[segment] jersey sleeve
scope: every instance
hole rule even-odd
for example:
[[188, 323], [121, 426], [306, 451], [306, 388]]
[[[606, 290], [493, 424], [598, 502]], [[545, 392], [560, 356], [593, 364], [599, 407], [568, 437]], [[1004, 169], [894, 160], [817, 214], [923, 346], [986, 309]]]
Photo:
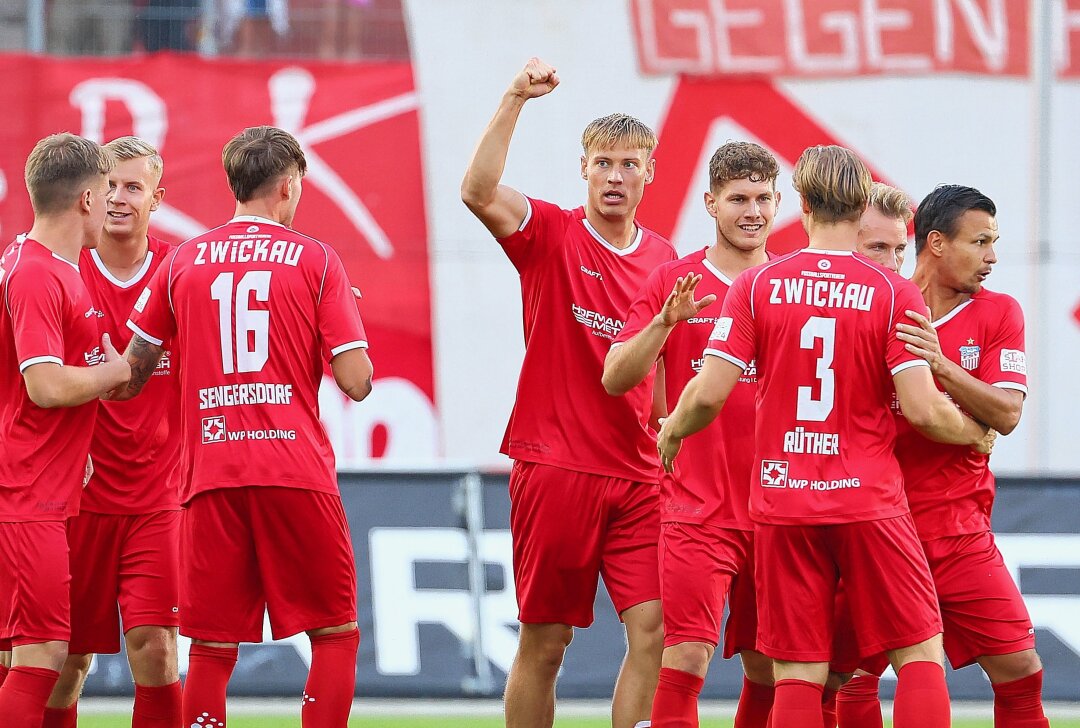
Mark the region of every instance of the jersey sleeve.
[[663, 268], [658, 268], [651, 272], [641, 290], [631, 305], [626, 318], [625, 324], [613, 342], [612, 347], [618, 346], [625, 343], [644, 330], [660, 311], [666, 298], [664, 291], [666, 277]]
[[897, 278], [894, 283], [896, 287], [889, 329], [887, 333], [886, 354], [887, 367], [892, 375], [914, 366], [929, 366], [928, 362], [917, 355], [906, 350], [904, 342], [897, 337], [897, 324], [917, 325], [906, 313], [910, 310], [929, 317], [929, 310], [918, 288], [907, 280]]
[[562, 239], [560, 226], [565, 224], [567, 212], [555, 205], [547, 202], [526, 197], [527, 212], [518, 230], [506, 237], [497, 240], [519, 274], [523, 274], [546, 256]]
[[1027, 395], [1027, 370], [1025, 346], [1025, 334], [1023, 313], [1019, 304], [1012, 297], [1002, 296], [1002, 304], [996, 312], [995, 320], [991, 325], [996, 327], [983, 355], [979, 378], [993, 386], [1020, 391]]
[[724, 300], [722, 312], [711, 334], [704, 354], [722, 358], [744, 369], [754, 360], [756, 352], [756, 332], [751, 299], [754, 270], [743, 272], [735, 281]]
[[166, 341], [172, 340], [176, 332], [176, 323], [171, 301], [170, 287], [172, 280], [172, 273], [176, 251], [174, 250], [161, 264], [153, 277], [137, 299], [131, 312], [127, 324], [128, 328], [147, 341], [157, 346], [164, 346]]
[[359, 311], [356, 298], [353, 292], [343, 265], [337, 253], [328, 247], [323, 246], [327, 256], [325, 270], [318, 301], [318, 327], [323, 346], [325, 359], [330, 360], [340, 354], [353, 349], [368, 348], [368, 338]]
[[6, 301], [11, 317], [17, 358], [20, 372], [35, 364], [46, 362], [64, 365], [63, 307], [64, 296], [60, 281], [51, 275], [30, 275], [34, 269], [26, 268], [12, 275], [7, 284]]

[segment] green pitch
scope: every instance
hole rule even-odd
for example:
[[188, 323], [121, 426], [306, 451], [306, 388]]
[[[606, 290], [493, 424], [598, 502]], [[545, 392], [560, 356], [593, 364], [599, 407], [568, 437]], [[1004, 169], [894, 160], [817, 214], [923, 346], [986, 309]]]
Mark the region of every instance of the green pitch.
[[[350, 721], [350, 728], [503, 728], [502, 720], [498, 718], [440, 717], [394, 718], [381, 716], [370, 718], [358, 718]], [[228, 720], [228, 728], [299, 728], [299, 718], [277, 717], [238, 716]], [[126, 728], [130, 726], [130, 716], [87, 715], [79, 718], [80, 728]], [[611, 724], [606, 719], [558, 719], [555, 724], [556, 728], [606, 728]], [[992, 720], [957, 720], [953, 722], [954, 728], [992, 728]], [[701, 728], [728, 728], [732, 725], [730, 720], [707, 719], [702, 721]], [[1052, 721], [1054, 728], [1080, 728], [1080, 720], [1069, 720], [1057, 719]]]

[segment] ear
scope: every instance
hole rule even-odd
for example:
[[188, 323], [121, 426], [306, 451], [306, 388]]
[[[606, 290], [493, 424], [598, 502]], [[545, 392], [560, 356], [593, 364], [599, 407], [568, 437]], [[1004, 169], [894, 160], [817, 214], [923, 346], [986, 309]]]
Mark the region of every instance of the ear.
[[704, 204], [708, 214], [715, 219], [717, 214], [717, 202], [715, 197], [711, 191], [705, 191], [703, 197]]
[[587, 174], [587, 159], [585, 155], [582, 155], [580, 158], [581, 178], [587, 180], [588, 177]]
[[929, 250], [934, 256], [938, 257], [942, 256], [947, 239], [939, 230], [931, 230], [928, 234], [925, 249]]
[[810, 215], [810, 208], [805, 198], [800, 195], [800, 208], [802, 215]]
[[91, 212], [93, 204], [93, 191], [90, 189], [85, 189], [82, 193], [80, 199], [80, 210], [88, 213]]
[[645, 170], [645, 184], [650, 184], [654, 180], [656, 161], [654, 157], [650, 157], [646, 163]]
[[154, 191], [150, 208], [151, 212], [157, 210], [161, 203], [167, 189], [163, 187], [157, 187]]
[[280, 178], [278, 187], [280, 199], [284, 200], [288, 200], [292, 198], [292, 175], [285, 175]]
[[780, 206], [782, 196], [780, 190], [774, 190], [775, 208], [777, 211]]

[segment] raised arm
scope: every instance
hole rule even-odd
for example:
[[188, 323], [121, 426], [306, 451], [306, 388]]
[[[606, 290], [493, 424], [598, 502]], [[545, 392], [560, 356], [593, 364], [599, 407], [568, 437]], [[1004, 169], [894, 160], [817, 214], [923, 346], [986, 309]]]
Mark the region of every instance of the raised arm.
[[929, 439], [939, 442], [961, 445], [975, 445], [986, 439], [988, 427], [966, 416], [943, 394], [936, 388], [929, 366], [911, 366], [893, 375], [893, 379], [902, 414], [914, 428]]
[[899, 324], [897, 337], [906, 343], [906, 348], [928, 362], [934, 376], [941, 384], [952, 399], [975, 418], [1000, 433], [1006, 435], [1013, 431], [1019, 422], [1023, 410], [1024, 395], [1021, 391], [994, 386], [976, 378], [942, 353], [937, 334], [929, 320], [918, 313], [909, 311], [908, 315], [917, 325]]
[[38, 406], [44, 408], [70, 407], [77, 406], [98, 398], [127, 382], [132, 374], [129, 366], [112, 345], [108, 334], [102, 334], [102, 349], [105, 358], [103, 363], [93, 366], [63, 366], [50, 361], [30, 365], [22, 372], [29, 397]]
[[554, 68], [536, 58], [532, 58], [514, 78], [504, 95], [494, 116], [477, 145], [461, 185], [461, 198], [466, 205], [497, 239], [509, 236], [520, 227], [528, 211], [528, 203], [521, 193], [500, 183], [504, 169], [510, 141], [523, 105], [529, 99], [547, 95], [558, 85], [559, 79]]

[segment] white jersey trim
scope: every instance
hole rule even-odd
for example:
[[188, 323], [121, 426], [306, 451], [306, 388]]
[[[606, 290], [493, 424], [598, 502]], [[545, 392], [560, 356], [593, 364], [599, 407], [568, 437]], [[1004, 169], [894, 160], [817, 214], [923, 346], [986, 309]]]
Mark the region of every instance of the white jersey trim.
[[620, 341], [616, 341], [611, 344], [609, 348], [609, 351], [621, 346], [628, 342]]
[[[4, 279], [10, 283], [11, 277], [21, 261], [21, 258], [25, 244], [26, 235], [24, 233], [21, 237], [23, 241], [19, 246], [18, 253], [12, 266], [7, 272]], [[11, 314], [10, 304], [8, 291], [10, 287], [6, 284], [3, 285], [4, 303], [9, 315]], [[18, 236], [16, 241], [19, 242]]]
[[532, 204], [528, 197], [523, 194], [526, 204], [526, 213], [517, 230], [517, 232], [523, 232], [530, 221], [533, 213]]
[[799, 250], [798, 253], [817, 254], [841, 256], [853, 256], [854, 251], [844, 250], [839, 250], [821, 249], [808, 247]]
[[152, 336], [145, 332], [132, 321], [129, 319], [127, 322], [127, 327], [136, 333], [145, 340], [157, 346], [163, 346], [163, 340]]
[[721, 271], [705, 257], [702, 258], [703, 266], [717, 278], [729, 287], [733, 285], [733, 281]]
[[255, 215], [241, 215], [233, 218], [226, 224], [239, 223], [243, 223], [245, 222], [259, 224], [267, 224], [288, 229], [287, 227], [270, 219]]
[[1013, 382], [998, 382], [991, 385], [995, 387], [1008, 390], [1013, 390], [1021, 392], [1026, 396], [1028, 393], [1028, 389], [1025, 385]]
[[703, 354], [717, 357], [725, 360], [745, 370], [747, 368], [747, 364], [739, 359], [725, 352], [712, 348], [706, 348]]
[[637, 225], [637, 233], [635, 237], [634, 242], [625, 248], [620, 249], [612, 245], [602, 236], [593, 227], [584, 216], [581, 220], [586, 230], [591, 234], [594, 239], [607, 249], [617, 255], [622, 256], [628, 256], [637, 250], [643, 238], [643, 229]]
[[968, 300], [954, 308], [953, 310], [938, 320], [931, 322], [931, 326], [935, 329], [951, 320], [965, 308], [971, 304], [974, 299], [968, 299]]
[[359, 340], [340, 345], [340, 346], [331, 349], [331, 355], [336, 356], [342, 353], [355, 349], [368, 349], [368, 342], [363, 340]]
[[27, 368], [36, 364], [45, 363], [54, 363], [62, 366], [64, 365], [61, 358], [50, 355], [33, 357], [20, 363], [19, 370], [21, 372], [25, 371]]
[[80, 271], [79, 265], [61, 256], [54, 252], [51, 252], [52, 257], [74, 268], [77, 272]]
[[921, 366], [930, 367], [930, 363], [925, 360], [921, 359], [905, 362], [895, 367], [891, 370], [891, 374], [894, 376], [902, 371], [912, 368]]
[[122, 289], [130, 288], [139, 283], [146, 275], [151, 265], [153, 258], [153, 252], [148, 249], [142, 265], [136, 274], [132, 278], [127, 281], [122, 281], [114, 276], [108, 269], [100, 257], [97, 249], [91, 249], [90, 253], [96, 267], [104, 278], [114, 285]]

